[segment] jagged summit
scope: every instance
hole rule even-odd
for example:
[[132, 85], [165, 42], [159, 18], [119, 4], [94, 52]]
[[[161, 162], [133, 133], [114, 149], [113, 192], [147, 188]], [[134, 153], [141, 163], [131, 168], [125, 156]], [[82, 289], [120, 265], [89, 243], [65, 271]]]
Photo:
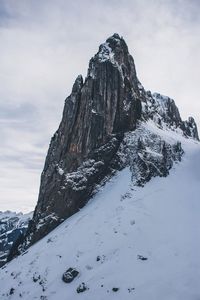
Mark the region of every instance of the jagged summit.
[[124, 62], [120, 61], [120, 54], [127, 55], [129, 54], [127, 45], [122, 37], [120, 39], [120, 36], [116, 33], [109, 37], [105, 42], [100, 45], [98, 53], [93, 57], [96, 58], [100, 61], [98, 62], [104, 62], [108, 60], [109, 60], [114, 64], [118, 64], [120, 65]]
[[177, 107], [172, 99], [146, 91], [137, 78], [134, 61], [123, 38], [116, 33], [107, 39], [105, 43], [101, 44], [97, 53], [89, 62], [88, 74], [84, 81], [81, 75], [78, 76], [73, 86], [71, 94], [65, 101], [62, 119], [58, 129], [52, 138], [41, 177], [41, 183], [38, 202], [23, 245], [13, 250], [13, 255], [30, 245], [44, 236], [64, 220], [82, 208], [96, 191], [98, 186], [102, 184], [117, 171], [129, 166], [132, 172], [132, 181], [137, 185], [143, 185], [154, 176], [167, 176], [174, 161], [180, 161], [183, 151], [180, 143], [169, 144], [159, 136], [146, 129], [143, 122], [153, 122], [158, 128], [176, 131], [187, 137], [198, 139], [198, 134], [195, 122], [190, 118], [187, 122], [182, 121]]
[[[136, 75], [135, 65], [134, 62], [133, 57], [129, 54], [128, 47], [126, 43], [123, 38], [119, 36], [120, 35], [116, 33], [109, 37], [105, 42], [100, 45], [99, 50], [95, 56], [90, 60], [88, 72], [88, 76], [90, 76], [94, 78], [96, 75], [94, 68], [100, 63], [109, 62], [115, 67], [117, 68], [122, 79], [122, 81], [125, 85], [124, 79], [126, 81], [127, 78], [134, 82], [137, 76]], [[137, 83], [136, 85], [135, 83], [134, 88], [134, 89], [138, 89]]]
[[151, 118], [159, 127], [164, 128], [168, 128], [181, 133], [187, 137], [191, 137], [199, 141], [197, 126], [193, 117], [189, 117], [187, 121], [183, 121], [181, 117], [177, 106], [176, 105], [174, 100], [167, 96], [162, 95], [159, 93], [153, 93], [153, 94], [149, 91], [145, 92], [143, 89], [142, 91], [145, 95], [145, 100], [143, 103], [143, 115], [146, 119]]

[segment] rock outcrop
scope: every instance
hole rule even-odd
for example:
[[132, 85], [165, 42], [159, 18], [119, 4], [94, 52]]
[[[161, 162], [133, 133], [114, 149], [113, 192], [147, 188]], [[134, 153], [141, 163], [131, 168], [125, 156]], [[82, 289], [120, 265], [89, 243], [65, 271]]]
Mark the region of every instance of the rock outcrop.
[[[41, 184], [38, 202], [34, 215], [33, 221], [33, 226], [40, 227], [40, 236], [45, 234], [57, 224], [77, 211], [85, 204], [91, 195], [95, 185], [99, 183], [110, 171], [110, 167], [113, 163], [113, 158], [116, 153], [123, 138], [124, 132], [130, 131], [136, 128], [137, 120], [141, 118], [142, 109], [137, 77], [133, 57], [128, 53], [128, 48], [124, 40], [118, 34], [114, 34], [101, 45], [98, 52], [90, 61], [87, 77], [84, 81], [81, 75], [78, 76], [73, 86], [71, 95], [66, 99], [61, 123], [51, 141], [44, 168], [41, 177]], [[86, 178], [78, 177], [74, 178], [73, 183], [70, 175], [65, 176], [75, 171], [88, 157], [87, 166], [83, 165], [82, 168], [87, 168], [87, 183], [85, 188], [79, 187]], [[91, 169], [95, 169], [95, 174], [89, 174]], [[40, 226], [45, 223], [49, 226]]]
[[166, 176], [174, 161], [180, 161], [183, 153], [181, 144], [171, 145], [166, 144], [157, 136], [146, 135], [146, 139], [142, 137], [144, 133], [140, 130], [142, 122], [152, 120], [158, 127], [163, 129], [167, 127], [171, 130], [180, 131], [186, 136], [198, 139], [198, 134], [196, 124], [192, 118], [185, 122], [182, 121], [174, 100], [156, 93], [154, 94], [144, 89], [137, 77], [133, 58], [129, 53], [126, 43], [118, 34], [114, 34], [101, 45], [98, 52], [90, 61], [87, 76], [84, 81], [80, 74], [74, 83], [71, 94], [66, 100], [60, 126], [52, 138], [41, 177], [41, 183], [38, 202], [34, 214], [24, 241], [20, 247], [16, 247], [15, 255], [41, 238], [63, 221], [83, 207], [95, 192], [99, 184], [106, 181], [109, 176], [128, 165], [133, 173], [133, 182], [138, 185], [142, 185], [154, 176]]

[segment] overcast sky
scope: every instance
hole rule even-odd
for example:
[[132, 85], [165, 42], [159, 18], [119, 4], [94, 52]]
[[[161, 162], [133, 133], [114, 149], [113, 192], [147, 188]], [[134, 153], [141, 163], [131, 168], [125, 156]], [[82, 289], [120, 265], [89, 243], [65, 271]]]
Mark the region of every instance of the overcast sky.
[[0, 0], [0, 133], [1, 137], [0, 158], [0, 211], [5, 209], [28, 211], [33, 209], [37, 199], [40, 177], [49, 143], [51, 137], [57, 128], [61, 118], [64, 100], [71, 90], [72, 84], [78, 74], [86, 75], [89, 59], [97, 52], [99, 44], [115, 32], [123, 36], [135, 61], [138, 77], [146, 89], [159, 92], [174, 98], [184, 120], [192, 114], [200, 126], [200, 103], [199, 99], [200, 91], [200, 0], [194, 0], [97, 0], [6, 0]]

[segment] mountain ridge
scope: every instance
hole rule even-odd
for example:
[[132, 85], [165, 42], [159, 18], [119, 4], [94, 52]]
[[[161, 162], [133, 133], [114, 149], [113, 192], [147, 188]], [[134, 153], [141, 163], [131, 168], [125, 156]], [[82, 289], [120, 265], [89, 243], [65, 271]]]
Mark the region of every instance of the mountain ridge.
[[[151, 139], [155, 139], [155, 146], [147, 136], [143, 141], [142, 132], [132, 144], [125, 137], [128, 132], [133, 132], [139, 128], [141, 122], [153, 121], [159, 128], [177, 131], [188, 137], [198, 140], [198, 133], [196, 124], [193, 118], [183, 122], [173, 99], [159, 94], [152, 94], [144, 89], [137, 77], [134, 61], [124, 40], [118, 34], [114, 34], [101, 44], [96, 55], [90, 60], [87, 76], [84, 81], [80, 74], [77, 78], [73, 86], [71, 95], [66, 99], [61, 122], [51, 141], [42, 174], [38, 202], [34, 212], [33, 219], [30, 223], [24, 242], [18, 247], [13, 247], [12, 257], [22, 252], [28, 247], [43, 237], [62, 222], [82, 208], [94, 194], [98, 186], [105, 182], [117, 171], [129, 166], [136, 175], [136, 168], [139, 176], [135, 181], [135, 185], [142, 185], [155, 176], [167, 176], [175, 161], [180, 161], [183, 154], [183, 150], [180, 143], [172, 145], [165, 143], [161, 138], [150, 134]], [[131, 159], [128, 155], [134, 155]]]

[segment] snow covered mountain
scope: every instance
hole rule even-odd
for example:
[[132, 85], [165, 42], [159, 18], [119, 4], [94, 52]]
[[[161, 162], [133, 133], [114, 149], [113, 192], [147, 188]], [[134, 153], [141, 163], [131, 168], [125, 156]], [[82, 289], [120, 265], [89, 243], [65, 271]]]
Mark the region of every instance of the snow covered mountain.
[[3, 212], [0, 211], [0, 267], [4, 265], [7, 261], [10, 251], [13, 245], [13, 243], [15, 243], [20, 240], [18, 239], [25, 234], [28, 227], [28, 223], [32, 218], [32, 213], [23, 214], [21, 213], [17, 213], [9, 211]]
[[193, 118], [183, 122], [173, 99], [159, 94], [152, 94], [144, 89], [137, 77], [134, 61], [124, 40], [118, 34], [114, 34], [101, 44], [98, 51], [90, 61], [87, 76], [84, 81], [81, 75], [78, 76], [73, 86], [71, 95], [66, 99], [62, 119], [58, 129], [52, 138], [41, 177], [41, 183], [38, 201], [35, 211], [24, 241], [20, 246], [12, 249], [13, 256], [17, 255], [46, 235], [53, 229], [84, 206], [100, 186], [117, 171], [129, 166], [133, 173], [132, 179], [139, 185], [143, 184], [155, 176], [166, 176], [175, 161], [180, 161], [183, 153], [181, 144], [177, 142], [173, 145], [165, 143], [159, 136], [149, 135], [144, 136], [139, 128], [141, 122], [152, 120], [161, 128], [169, 128], [186, 136], [198, 139], [197, 127]]
[[2, 267], [0, 271], [0, 299], [86, 299], [134, 299], [143, 300], [199, 299], [198, 288], [199, 246], [194, 236], [199, 234], [200, 228], [198, 224], [200, 167], [200, 145], [196, 123], [191, 116], [186, 122], [182, 120], [174, 100], [166, 96], [146, 91], [137, 78], [134, 61], [124, 40], [117, 33], [101, 44], [96, 55], [90, 61], [87, 76], [84, 81], [81, 75], [77, 77], [70, 96], [66, 99], [61, 124], [51, 140], [42, 176], [38, 202], [25, 234], [22, 232], [18, 239], [11, 247], [9, 257], [12, 261]]
[[[200, 205], [199, 198], [200, 170], [199, 166], [200, 158], [200, 144], [196, 140], [185, 138], [179, 134], [170, 130], [159, 129], [152, 121], [142, 124], [142, 130], [162, 137], [163, 140], [172, 145], [178, 141], [181, 142], [184, 152], [181, 163], [174, 164], [168, 177], [155, 177], [143, 187], [135, 186], [131, 180], [132, 173], [128, 167], [116, 173], [89, 202], [84, 208], [64, 222], [44, 238], [30, 248], [22, 255], [13, 260], [0, 271], [0, 299], [46, 299], [50, 300], [65, 299], [100, 300], [104, 299], [169, 300], [191, 300], [199, 298], [200, 244], [197, 237], [200, 235], [199, 216]], [[63, 273], [71, 267], [76, 269], [80, 274], [70, 283], [65, 283], [62, 279]], [[87, 289], [81, 293], [77, 293], [77, 289], [81, 284], [82, 290]]]

